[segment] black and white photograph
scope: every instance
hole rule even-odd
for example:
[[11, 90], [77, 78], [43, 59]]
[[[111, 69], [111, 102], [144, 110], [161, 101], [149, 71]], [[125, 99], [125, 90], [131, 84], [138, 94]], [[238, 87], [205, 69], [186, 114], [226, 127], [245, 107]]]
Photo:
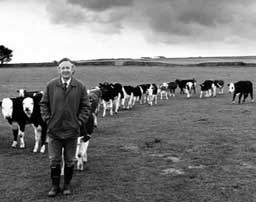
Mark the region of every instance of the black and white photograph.
[[256, 1], [251, 0], [69, 0], [0, 0], [0, 194], [0, 202], [187, 202], [256, 202], [256, 105], [255, 101], [256, 75]]

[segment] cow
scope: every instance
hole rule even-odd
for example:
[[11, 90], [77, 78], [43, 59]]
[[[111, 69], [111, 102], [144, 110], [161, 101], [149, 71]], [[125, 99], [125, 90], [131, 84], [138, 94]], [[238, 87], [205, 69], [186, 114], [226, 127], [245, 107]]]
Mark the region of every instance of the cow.
[[150, 106], [154, 105], [153, 104], [153, 103], [156, 104], [157, 104], [157, 96], [158, 90], [157, 85], [153, 83], [154, 84], [151, 84], [147, 91], [147, 101]]
[[141, 86], [138, 85], [134, 87], [133, 92], [134, 98], [133, 96], [133, 101], [132, 105], [134, 106], [136, 102], [136, 101], [140, 101], [142, 103], [143, 90]]
[[142, 93], [143, 92], [141, 97], [140, 104], [144, 103], [144, 105], [147, 101], [147, 92], [149, 88], [151, 85], [152, 84], [139, 84], [141, 85], [137, 85], [142, 89]]
[[88, 158], [87, 156], [87, 152], [92, 133], [94, 132], [94, 120], [93, 111], [92, 113], [93, 108], [91, 108], [88, 121], [87, 120], [86, 124], [82, 125], [80, 129], [80, 136], [78, 139], [76, 154], [77, 164], [77, 170], [81, 170], [80, 171], [84, 170], [84, 166], [87, 162]]
[[123, 98], [121, 100], [121, 104], [123, 109], [131, 109], [133, 107], [134, 91], [134, 87], [132, 86], [123, 86], [122, 88], [123, 94]]
[[28, 119], [25, 114], [22, 107], [22, 102], [24, 98], [19, 97], [17, 98], [3, 98], [2, 103], [1, 101], [2, 114], [3, 116], [8, 122], [12, 127], [13, 134], [13, 138], [12, 147], [16, 147], [18, 143], [18, 136], [20, 139], [20, 148], [25, 148], [24, 136], [25, 126], [27, 121], [28, 123]]
[[188, 82], [192, 83], [191, 89], [193, 90], [194, 94], [196, 94], [196, 83], [197, 83], [195, 79], [194, 78], [192, 79], [183, 80], [177, 79], [175, 81], [180, 89], [180, 94], [185, 94], [184, 90], [185, 90], [186, 87]]
[[170, 82], [168, 83], [169, 95], [175, 97], [175, 91], [178, 85], [177, 84], [175, 80], [174, 82]]
[[159, 88], [158, 89], [160, 96], [161, 101], [163, 99], [163, 95], [168, 101], [168, 95], [169, 87], [168, 89], [169, 86], [167, 82], [162, 82], [164, 83], [159, 84]]
[[213, 81], [217, 89], [218, 87], [219, 90], [219, 94], [223, 94], [224, 92], [224, 81], [222, 80], [215, 80]]
[[[77, 140], [76, 155], [75, 154], [77, 162], [76, 163], [76, 169], [80, 171], [84, 171], [84, 167], [88, 160], [87, 152], [90, 140], [95, 127], [94, 126], [94, 120], [93, 111], [94, 109], [91, 104], [88, 120], [88, 121], [80, 127], [80, 135]], [[63, 155], [64, 150], [62, 150], [62, 157], [61, 172], [61, 176], [65, 175], [64, 174], [64, 166], [65, 168], [64, 161], [64, 153]]]
[[100, 105], [102, 97], [102, 91], [98, 88], [94, 88], [96, 89], [92, 89], [88, 90], [88, 94], [91, 107], [92, 114], [94, 118], [94, 127], [97, 127], [98, 125], [97, 116], [100, 109]]
[[245, 80], [247, 81], [239, 81], [235, 83], [229, 83], [228, 85], [229, 89], [229, 93], [233, 93], [233, 96], [232, 103], [236, 103], [235, 102], [236, 95], [239, 95], [239, 99], [238, 102], [240, 105], [242, 96], [243, 96], [243, 102], [245, 102], [245, 101], [249, 94], [250, 94], [251, 100], [251, 102], [254, 102], [253, 95], [253, 83], [251, 81]]
[[41, 94], [45, 93], [42, 91], [36, 90], [38, 91], [28, 91], [24, 89], [18, 89], [17, 92], [18, 92], [18, 96], [23, 97], [29, 97], [36, 96], [37, 94]]
[[106, 111], [108, 107], [110, 110], [110, 114], [112, 117], [113, 113], [113, 105], [115, 105], [114, 113], [118, 113], [121, 98], [125, 97], [124, 96], [123, 93], [122, 86], [120, 83], [116, 83], [112, 84], [112, 83], [105, 82], [103, 83], [99, 83], [99, 87], [102, 93], [103, 115], [102, 113], [103, 118], [104, 117], [106, 116]]
[[38, 94], [36, 95], [31, 97], [27, 97], [23, 99], [22, 104], [23, 110], [29, 120], [29, 124], [30, 122], [34, 128], [35, 136], [35, 145], [33, 151], [33, 152], [37, 152], [39, 148], [40, 142], [41, 140], [41, 145], [40, 152], [43, 153], [45, 152], [46, 135], [47, 131], [47, 125], [45, 121], [43, 121], [40, 110], [40, 103], [42, 96], [42, 94]]
[[[27, 102], [24, 102], [24, 98], [22, 97], [17, 97], [13, 98], [3, 98], [2, 102], [1, 103], [3, 117], [5, 118], [12, 127], [13, 135], [13, 140], [12, 147], [16, 149], [18, 142], [18, 138], [19, 136], [20, 144], [20, 148], [25, 148], [25, 143], [24, 139], [25, 133], [25, 125], [27, 124], [31, 124], [33, 121], [34, 115], [33, 118], [27, 116], [23, 108], [27, 106]], [[33, 152], [36, 152], [38, 150], [38, 146], [37, 142], [39, 132], [41, 135], [41, 128], [36, 124], [32, 124], [33, 128], [34, 126], [35, 136], [36, 141], [34, 147]], [[45, 147], [43, 143], [40, 152], [44, 153], [45, 149]], [[41, 138], [42, 142], [46, 142], [45, 141], [44, 137]]]
[[184, 88], [184, 92], [187, 96], [187, 98], [190, 98], [191, 96], [194, 84], [191, 82], [187, 82]]
[[213, 80], [205, 80], [201, 85], [200, 83], [201, 90], [200, 94], [200, 98], [202, 98], [205, 93], [205, 97], [216, 96], [216, 86]]

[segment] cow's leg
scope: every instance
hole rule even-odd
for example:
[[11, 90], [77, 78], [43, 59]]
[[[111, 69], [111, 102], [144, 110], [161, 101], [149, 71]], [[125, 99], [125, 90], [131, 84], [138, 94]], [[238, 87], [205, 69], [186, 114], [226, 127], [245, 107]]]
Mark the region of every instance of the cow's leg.
[[190, 95], [189, 90], [185, 89], [185, 93], [187, 96], [187, 98], [190, 98]]
[[24, 139], [25, 133], [24, 134], [25, 128], [25, 123], [18, 124], [20, 125], [19, 135], [20, 141], [20, 148], [25, 148], [25, 143]]
[[232, 104], [234, 104], [235, 103], [236, 93], [234, 92], [232, 100]]
[[198, 97], [202, 98], [203, 94], [203, 91], [200, 91], [200, 96]]
[[46, 143], [47, 139], [46, 141], [47, 135], [47, 126], [44, 122], [41, 127], [42, 127], [41, 134], [41, 144], [40, 153], [44, 153], [46, 148]]
[[134, 96], [132, 92], [131, 95], [130, 94], [129, 99], [127, 109], [132, 108], [132, 101]]
[[106, 101], [104, 101], [102, 102], [103, 106], [103, 113], [102, 117], [105, 117], [106, 115], [106, 111], [107, 105]]
[[251, 102], [254, 102], [253, 95], [253, 91], [249, 91], [251, 92], [249, 93], [251, 98]]
[[150, 106], [154, 105], [153, 104], [153, 100], [152, 95], [148, 95], [147, 97], [147, 101]]
[[85, 142], [81, 139], [80, 142], [79, 149], [78, 147], [77, 162], [77, 169], [81, 171], [84, 170], [84, 163], [88, 162], [87, 161], [87, 151], [89, 143], [89, 140]]
[[18, 143], [18, 136], [20, 128], [18, 124], [19, 123], [13, 122], [15, 123], [12, 123], [13, 138], [13, 141], [11, 146], [14, 148], [16, 148]]
[[154, 95], [155, 104], [157, 104], [157, 95], [158, 94]]
[[248, 97], [248, 93], [245, 93], [243, 97], [243, 101], [244, 103], [247, 97]]
[[35, 143], [33, 151], [34, 153], [38, 151], [39, 147], [39, 144], [41, 136], [41, 130], [42, 132], [41, 127], [42, 126], [37, 125], [39, 126], [35, 126], [33, 123], [32, 125], [34, 129], [35, 137]]
[[117, 113], [118, 113], [120, 105], [120, 102], [121, 96], [119, 92], [117, 99], [116, 100], [115, 108], [114, 112]]
[[242, 93], [239, 94], [239, 99], [238, 103], [240, 104], [241, 103]]
[[215, 97], [217, 93], [217, 89], [215, 85], [212, 86], [213, 96]]
[[109, 106], [110, 104], [110, 114], [112, 117], [113, 113], [113, 101], [112, 99], [108, 102], [110, 102]]
[[143, 102], [144, 104], [147, 103], [148, 97], [148, 95], [146, 94], [144, 94], [143, 99], [144, 101]]

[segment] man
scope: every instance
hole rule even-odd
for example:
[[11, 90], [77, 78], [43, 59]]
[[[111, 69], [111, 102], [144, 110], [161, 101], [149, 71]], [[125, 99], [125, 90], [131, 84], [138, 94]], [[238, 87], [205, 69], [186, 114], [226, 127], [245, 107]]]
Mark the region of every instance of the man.
[[49, 197], [55, 197], [60, 191], [60, 175], [61, 171], [62, 149], [64, 156], [64, 182], [63, 195], [71, 195], [71, 190], [70, 183], [72, 178], [75, 160], [75, 156], [77, 143], [77, 139], [80, 134], [80, 127], [87, 122], [89, 116], [90, 110], [89, 100], [86, 88], [82, 82], [74, 78], [73, 75], [75, 71], [75, 65], [69, 58], [65, 58], [59, 61], [57, 69], [60, 76], [51, 80], [47, 84], [45, 92], [40, 103], [41, 115], [48, 125], [47, 134], [49, 138], [48, 145], [48, 150], [50, 162], [51, 172], [52, 186], [48, 194]]

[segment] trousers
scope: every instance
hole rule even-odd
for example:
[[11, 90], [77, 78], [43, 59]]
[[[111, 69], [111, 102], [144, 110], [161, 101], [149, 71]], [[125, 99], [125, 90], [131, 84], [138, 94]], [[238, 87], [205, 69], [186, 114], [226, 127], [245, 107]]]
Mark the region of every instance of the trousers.
[[49, 137], [48, 146], [48, 153], [51, 167], [55, 167], [59, 165], [61, 165], [62, 157], [62, 149], [64, 152], [63, 151], [64, 156], [64, 161], [66, 166], [70, 167], [74, 165], [76, 160], [76, 156], [77, 138], [71, 138], [63, 139], [53, 138]]

